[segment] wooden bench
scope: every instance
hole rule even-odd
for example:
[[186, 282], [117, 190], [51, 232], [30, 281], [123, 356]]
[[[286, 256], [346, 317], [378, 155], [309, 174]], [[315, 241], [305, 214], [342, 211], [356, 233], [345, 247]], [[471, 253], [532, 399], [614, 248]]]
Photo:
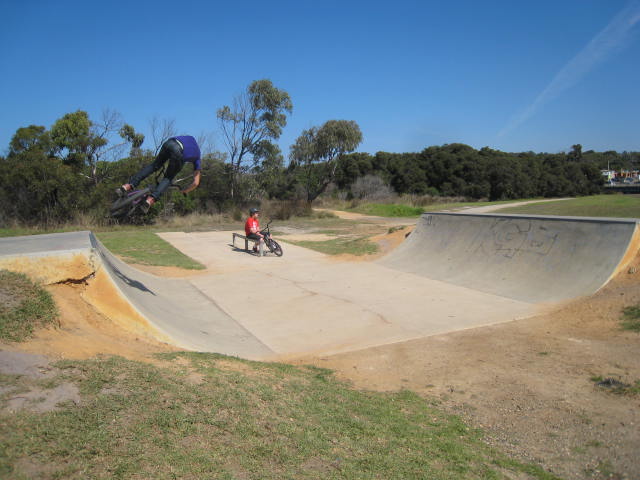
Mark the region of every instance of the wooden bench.
[[264, 242], [259, 242], [256, 240], [250, 239], [248, 238], [244, 235], [237, 233], [233, 233], [233, 238], [232, 242], [234, 247], [235, 247], [235, 242], [236, 238], [244, 239], [245, 243], [245, 250], [249, 252], [249, 248], [248, 244], [250, 240], [251, 241], [255, 243], [253, 244], [259, 244], [259, 255], [260, 257], [264, 256]]

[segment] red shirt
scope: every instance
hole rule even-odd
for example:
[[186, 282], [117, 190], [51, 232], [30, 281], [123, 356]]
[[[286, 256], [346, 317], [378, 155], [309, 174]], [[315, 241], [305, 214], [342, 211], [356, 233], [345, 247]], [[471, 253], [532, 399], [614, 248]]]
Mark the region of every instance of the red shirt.
[[246, 222], [245, 225], [245, 232], [247, 236], [251, 234], [252, 232], [253, 234], [252, 229], [255, 228], [255, 232], [259, 231], [259, 223], [258, 219], [251, 217], [249, 217]]

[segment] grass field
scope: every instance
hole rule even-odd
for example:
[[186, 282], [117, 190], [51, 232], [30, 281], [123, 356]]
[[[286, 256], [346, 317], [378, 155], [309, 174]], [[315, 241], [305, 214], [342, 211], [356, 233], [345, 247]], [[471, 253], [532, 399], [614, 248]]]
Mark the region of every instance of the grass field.
[[[426, 211], [454, 210], [466, 207], [477, 207], [506, 204], [515, 202], [516, 200], [503, 200], [505, 201], [495, 201], [491, 202], [487, 201], [469, 202], [442, 202], [432, 203], [422, 206], [414, 206], [403, 204], [395, 204], [363, 203], [354, 208], [347, 208], [348, 211], [369, 215], [384, 217], [416, 217]], [[524, 201], [532, 199], [517, 200], [518, 201]]]
[[114, 357], [57, 363], [58, 375], [45, 381], [15, 376], [0, 376], [0, 401], [35, 388], [43, 392], [63, 383], [77, 385], [81, 401], [63, 403], [54, 411], [42, 413], [0, 411], [0, 477], [10, 479], [32, 478], [99, 479], [151, 478], [270, 479], [457, 479], [557, 478], [536, 467], [514, 461], [483, 443], [481, 431], [471, 429], [458, 418], [441, 413], [434, 404], [408, 391], [387, 394], [353, 390], [337, 380], [325, 369], [243, 361], [212, 354], [178, 353], [161, 355], [165, 366], [155, 366]]
[[553, 202], [549, 202], [510, 207], [498, 210], [496, 213], [507, 213], [545, 215], [578, 216], [608, 217], [627, 218], [640, 218], [640, 196], [636, 195], [597, 195]]
[[[544, 202], [512, 207], [506, 207], [495, 212], [506, 213], [541, 215], [583, 216], [629, 218], [640, 218], [640, 195], [598, 195], [586, 197], [580, 197], [573, 199]], [[454, 210], [464, 207], [477, 207], [510, 203], [518, 201], [526, 201], [531, 199], [490, 202], [472, 202], [438, 203], [430, 204], [423, 207], [412, 207], [407, 205], [387, 204], [372, 204], [366, 203], [348, 211], [371, 215], [386, 217], [406, 217], [417, 216], [426, 211]]]

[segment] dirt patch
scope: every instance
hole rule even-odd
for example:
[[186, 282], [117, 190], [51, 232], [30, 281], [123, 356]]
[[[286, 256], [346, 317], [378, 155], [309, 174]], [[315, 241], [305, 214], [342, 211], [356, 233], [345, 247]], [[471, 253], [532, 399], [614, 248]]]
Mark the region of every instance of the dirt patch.
[[44, 389], [33, 387], [29, 391], [10, 396], [7, 401], [4, 408], [6, 411], [13, 412], [24, 409], [40, 413], [57, 410], [60, 404], [68, 402], [72, 402], [77, 405], [80, 404], [80, 396], [78, 388], [72, 383], [64, 383], [51, 389]]
[[59, 370], [51, 366], [48, 358], [42, 355], [30, 354], [22, 352], [0, 351], [0, 373], [16, 377], [18, 379], [22, 377], [27, 380], [17, 380], [13, 385], [9, 382], [0, 389], [0, 393], [3, 397], [2, 410], [9, 412], [13, 412], [24, 409], [37, 412], [48, 412], [58, 409], [61, 403], [72, 402], [78, 405], [81, 401], [78, 387], [72, 383], [66, 382], [47, 388], [37, 385], [37, 381], [44, 379], [50, 379], [59, 373]]
[[137, 336], [119, 326], [98, 312], [80, 297], [86, 286], [82, 285], [67, 285], [62, 284], [46, 287], [52, 295], [60, 311], [59, 326], [37, 330], [33, 338], [23, 343], [0, 344], [0, 350], [17, 351], [39, 354], [52, 358], [87, 359], [99, 354], [112, 354], [135, 360], [149, 361], [152, 353], [177, 350], [167, 344], [155, 341], [145, 336]]
[[392, 227], [393, 231], [372, 237], [371, 241], [375, 242], [378, 246], [378, 256], [383, 256], [389, 253], [400, 245], [413, 230], [416, 225], [410, 225], [406, 226]]
[[316, 211], [331, 213], [337, 217], [345, 220], [349, 220], [358, 222], [362, 222], [366, 224], [373, 224], [387, 227], [391, 227], [399, 225], [415, 225], [417, 221], [417, 217], [383, 217], [367, 215], [358, 213], [339, 210], [325, 209], [315, 208]]
[[[592, 378], [599, 375], [630, 383], [640, 379], [640, 334], [620, 330], [621, 308], [640, 303], [640, 274], [624, 272], [596, 295], [570, 302], [556, 310], [536, 317], [504, 324], [453, 333], [328, 357], [301, 361], [337, 370], [339, 376], [352, 382], [358, 388], [385, 391], [403, 389], [411, 389], [427, 397], [436, 397], [447, 410], [460, 415], [487, 432], [487, 440], [520, 459], [540, 463], [547, 469], [567, 479], [600, 478], [640, 478], [640, 459], [637, 452], [640, 445], [640, 396], [616, 395], [596, 386]], [[637, 258], [635, 264], [628, 272], [637, 272]]]
[[48, 358], [43, 355], [29, 354], [21, 352], [9, 351], [0, 351], [0, 372], [4, 374], [11, 375], [27, 376], [33, 378], [42, 378], [51, 375], [52, 368]]
[[413, 230], [415, 226], [413, 224], [408, 226], [400, 226], [391, 228], [394, 231], [375, 235], [370, 238], [370, 241], [374, 243], [378, 246], [378, 250], [375, 254], [363, 255], [344, 254], [332, 256], [330, 260], [337, 262], [353, 262], [374, 261], [388, 254], [400, 245]]

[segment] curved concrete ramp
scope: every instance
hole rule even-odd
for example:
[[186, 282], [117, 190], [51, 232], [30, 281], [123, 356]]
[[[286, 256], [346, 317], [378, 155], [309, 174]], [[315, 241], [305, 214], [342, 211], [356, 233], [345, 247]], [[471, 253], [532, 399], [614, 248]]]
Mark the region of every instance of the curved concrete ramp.
[[157, 339], [190, 350], [215, 352], [252, 359], [272, 358], [274, 352], [221, 309], [215, 300], [206, 295], [196, 286], [185, 280], [156, 277], [129, 266], [114, 256], [88, 231], [17, 237], [0, 238], [0, 267], [24, 273], [44, 284], [50, 284], [84, 280], [89, 284], [83, 294], [84, 298], [107, 317], [136, 334], [150, 335]]
[[273, 351], [266, 346], [220, 308], [215, 300], [205, 294], [191, 282], [180, 279], [161, 278], [141, 271], [131, 267], [114, 256], [91, 234], [91, 240], [101, 258], [102, 264], [109, 273], [111, 278], [128, 301], [163, 334], [170, 338], [172, 343], [180, 347], [198, 351], [209, 351], [253, 359], [266, 358], [274, 355]]
[[208, 273], [180, 279], [162, 278], [139, 271], [116, 258], [89, 232], [81, 232], [0, 239], [0, 267], [23, 271], [46, 284], [84, 278], [88, 282], [82, 296], [106, 316], [135, 334], [149, 334], [183, 348], [264, 360], [319, 354], [327, 355], [524, 318], [540, 311], [540, 304], [593, 293], [638, 252], [639, 239], [635, 220], [616, 220], [457, 214], [423, 214], [414, 232], [396, 251], [376, 262], [340, 262], [314, 251], [286, 243], [284, 257], [267, 256], [259, 258], [231, 245], [231, 232], [163, 233], [163, 238], [188, 255], [207, 265]]
[[603, 286], [638, 250], [640, 244], [636, 219], [615, 219], [568, 217], [439, 213], [423, 213], [414, 231], [400, 247], [379, 262], [387, 267], [529, 303], [555, 302], [593, 293]]

